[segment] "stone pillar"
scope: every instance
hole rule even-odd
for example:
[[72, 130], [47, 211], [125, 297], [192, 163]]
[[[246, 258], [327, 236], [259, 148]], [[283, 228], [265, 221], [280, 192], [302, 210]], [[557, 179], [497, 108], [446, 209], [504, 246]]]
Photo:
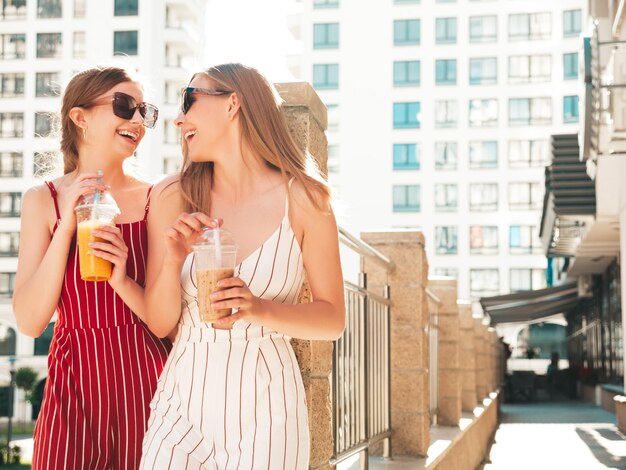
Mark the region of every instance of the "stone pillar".
[[499, 358], [499, 340], [495, 328], [489, 326], [488, 331], [489, 331], [491, 348], [490, 353], [491, 357], [492, 377], [492, 386], [491, 391], [497, 391], [500, 387], [500, 383], [501, 379], [500, 375]]
[[396, 231], [394, 232], [369, 232], [360, 234], [363, 240], [389, 258], [395, 265], [395, 270], [388, 274], [384, 274], [380, 267], [369, 260], [365, 259], [363, 269], [367, 275], [368, 289], [380, 293], [385, 282], [389, 283], [392, 303], [390, 327], [391, 339], [391, 418], [393, 453], [399, 455], [426, 456], [429, 445], [429, 429], [430, 425], [429, 408], [428, 351], [428, 334], [427, 330], [429, 319], [428, 304], [424, 288], [427, 282], [428, 265], [424, 248], [424, 237], [420, 232], [410, 231]]
[[481, 403], [487, 395], [488, 391], [487, 374], [485, 360], [485, 353], [486, 347], [484, 335], [485, 328], [482, 323], [483, 317], [473, 317], [474, 323], [476, 370], [476, 389], [478, 402]]
[[[308, 341], [293, 339], [292, 344], [301, 369], [308, 407], [311, 445], [310, 460], [310, 469], [330, 469], [329, 460], [333, 454], [331, 382], [333, 343], [329, 341]], [[283, 109], [292, 136], [299, 147], [313, 155], [325, 175], [327, 170], [328, 148], [326, 137], [324, 132], [327, 126], [327, 117], [326, 108], [311, 86], [304, 82], [275, 84], [284, 102]], [[300, 302], [310, 302], [310, 292], [305, 284], [300, 295]]]
[[474, 329], [474, 321], [472, 315], [472, 307], [471, 302], [459, 300], [457, 303], [459, 311], [460, 331], [459, 356], [459, 366], [461, 370], [460, 376], [462, 384], [461, 388], [462, 406], [462, 410], [472, 412], [477, 403], [476, 382], [476, 359]]
[[457, 303], [457, 279], [441, 277], [429, 278], [428, 286], [441, 301], [438, 307], [438, 405], [437, 420], [438, 424], [450, 426], [457, 426], [461, 417], [461, 380], [459, 364], [459, 352], [460, 332], [459, 311]]

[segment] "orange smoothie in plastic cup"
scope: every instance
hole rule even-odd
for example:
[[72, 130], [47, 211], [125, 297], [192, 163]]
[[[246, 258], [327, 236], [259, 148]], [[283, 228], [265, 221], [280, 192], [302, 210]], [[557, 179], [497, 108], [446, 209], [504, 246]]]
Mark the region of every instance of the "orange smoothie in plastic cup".
[[86, 281], [105, 281], [110, 279], [112, 271], [112, 263], [109, 261], [90, 253], [91, 248], [88, 244], [91, 242], [107, 242], [104, 240], [92, 235], [92, 231], [106, 225], [114, 225], [111, 223], [104, 223], [98, 220], [85, 220], [78, 223], [77, 230], [77, 242], [79, 253], [80, 274], [82, 279]]

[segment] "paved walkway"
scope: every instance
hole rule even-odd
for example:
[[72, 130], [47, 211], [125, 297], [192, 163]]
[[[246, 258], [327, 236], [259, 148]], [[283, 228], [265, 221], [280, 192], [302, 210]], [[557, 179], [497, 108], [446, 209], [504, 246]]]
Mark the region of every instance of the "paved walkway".
[[545, 470], [561, 469], [574, 470], [626, 469], [626, 441], [615, 425], [615, 415], [593, 405], [577, 402], [558, 403], [504, 404], [501, 408], [501, 424], [496, 433], [495, 440], [490, 452], [489, 459], [483, 470], [513, 470], [522, 469]]

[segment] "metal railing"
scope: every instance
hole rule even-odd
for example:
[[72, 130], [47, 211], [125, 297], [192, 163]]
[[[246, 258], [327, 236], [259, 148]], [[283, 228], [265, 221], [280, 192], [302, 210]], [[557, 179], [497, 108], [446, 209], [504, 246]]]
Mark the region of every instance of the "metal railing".
[[[343, 335], [335, 343], [333, 359], [333, 380], [332, 385], [334, 454], [330, 463], [335, 465], [357, 454], [361, 454], [361, 469], [368, 469], [369, 447], [383, 440], [383, 457], [391, 458], [390, 364], [390, 290], [388, 284], [384, 284], [382, 296], [367, 289], [367, 275], [362, 270], [359, 274], [359, 285], [344, 280], [344, 288], [346, 304], [346, 327]], [[389, 273], [395, 268], [387, 257], [340, 227], [340, 241], [360, 256], [379, 265]]]

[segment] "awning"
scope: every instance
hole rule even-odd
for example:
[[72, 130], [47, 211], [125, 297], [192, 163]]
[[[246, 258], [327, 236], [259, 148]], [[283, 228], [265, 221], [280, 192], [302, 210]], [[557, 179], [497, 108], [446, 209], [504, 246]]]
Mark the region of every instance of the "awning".
[[575, 307], [579, 301], [577, 284], [571, 282], [559, 286], [536, 290], [525, 291], [512, 294], [480, 298], [480, 302], [484, 312], [490, 316], [492, 324], [519, 322], [529, 322], [561, 313], [565, 313]]

